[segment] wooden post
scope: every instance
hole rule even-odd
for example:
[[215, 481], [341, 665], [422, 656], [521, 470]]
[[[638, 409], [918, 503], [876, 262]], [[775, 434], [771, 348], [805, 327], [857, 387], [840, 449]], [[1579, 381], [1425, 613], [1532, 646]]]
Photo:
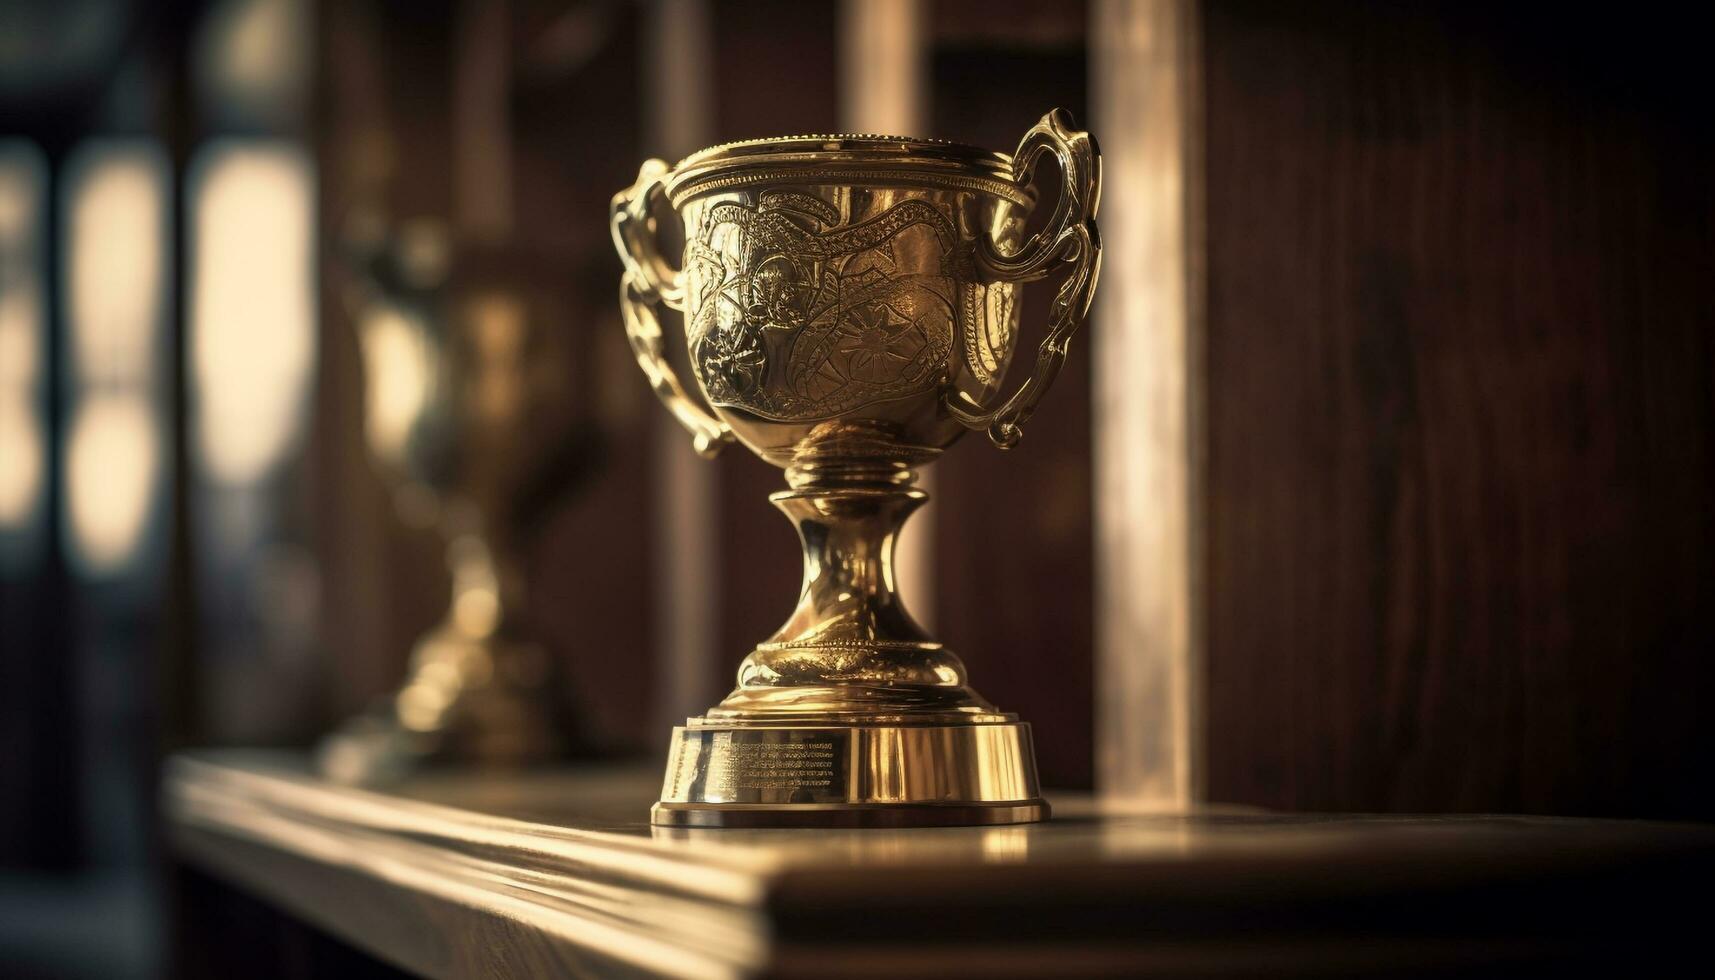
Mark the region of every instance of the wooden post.
[[1200, 665], [1198, 506], [1201, 295], [1200, 100], [1198, 10], [1195, 0], [1097, 0], [1092, 10], [1092, 125], [1104, 154], [1104, 191], [1099, 221], [1106, 249], [1091, 338], [1094, 362], [1093, 422], [1096, 573], [1096, 761], [1098, 788], [1105, 798], [1131, 804], [1182, 808], [1199, 798], [1198, 680]]

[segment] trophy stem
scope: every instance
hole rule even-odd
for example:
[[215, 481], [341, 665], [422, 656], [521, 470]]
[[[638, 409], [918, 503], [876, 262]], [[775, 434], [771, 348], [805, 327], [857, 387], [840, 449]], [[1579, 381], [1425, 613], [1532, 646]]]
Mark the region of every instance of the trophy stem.
[[[905, 609], [897, 589], [894, 554], [904, 520], [927, 501], [929, 495], [919, 490], [791, 490], [772, 495], [770, 499], [795, 525], [803, 550], [804, 574], [799, 603], [790, 618], [764, 645], [776, 650], [812, 650], [850, 646], [871, 650], [895, 648], [928, 649], [939, 646]], [[826, 679], [854, 679], [842, 673], [858, 665], [850, 665]], [[938, 678], [924, 677], [923, 682], [934, 683]], [[866, 664], [858, 670], [872, 669], [875, 664]]]
[[676, 730], [661, 802], [652, 810], [654, 823], [671, 826], [899, 826], [1021, 823], [1045, 819], [1049, 808], [1040, 798], [1028, 725], [997, 710], [968, 686], [963, 664], [908, 615], [896, 589], [894, 551], [903, 522], [929, 498], [905, 463], [877, 465], [871, 457], [788, 466], [789, 489], [770, 498], [795, 524], [805, 555], [800, 601], [786, 624], [742, 661], [736, 690], [705, 715]]
[[912, 486], [915, 471], [903, 466], [852, 465], [788, 468], [789, 489], [772, 495], [770, 500], [794, 523], [803, 549], [804, 573], [798, 605], [785, 624], [741, 662], [737, 689], [707, 715], [711, 718], [764, 723], [809, 717], [836, 718], [845, 723], [1003, 720], [993, 707], [967, 685], [964, 664], [911, 617], [898, 591], [894, 562], [896, 546], [904, 521], [928, 500], [928, 494]]
[[324, 739], [318, 751], [322, 770], [341, 782], [372, 783], [405, 776], [430, 764], [450, 762], [489, 764], [513, 767], [546, 761], [564, 748], [562, 733], [550, 700], [548, 654], [539, 646], [521, 637], [509, 617], [516, 595], [500, 559], [480, 534], [467, 531], [454, 535], [448, 546], [448, 564], [453, 577], [449, 607], [443, 621], [416, 643], [405, 683], [395, 692]]

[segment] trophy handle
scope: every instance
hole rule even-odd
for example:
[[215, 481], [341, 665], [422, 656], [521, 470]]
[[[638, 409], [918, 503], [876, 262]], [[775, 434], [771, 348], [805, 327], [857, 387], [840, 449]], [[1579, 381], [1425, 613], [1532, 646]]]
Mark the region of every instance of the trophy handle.
[[986, 410], [962, 394], [944, 397], [943, 405], [954, 418], [972, 429], [986, 429], [996, 447], [1010, 449], [1022, 438], [1021, 425], [1028, 420], [1065, 361], [1071, 337], [1087, 316], [1100, 267], [1101, 245], [1095, 218], [1100, 196], [1101, 166], [1099, 147], [1087, 132], [1076, 130], [1068, 112], [1056, 108], [1024, 135], [1014, 156], [1013, 170], [1016, 183], [1027, 187], [1042, 153], [1053, 152], [1062, 173], [1062, 187], [1056, 210], [1049, 223], [1011, 255], [1004, 253], [989, 234], [977, 242], [976, 257], [978, 268], [995, 280], [1022, 283], [1042, 279], [1061, 263], [1073, 264], [1051, 307], [1048, 333], [1040, 347], [1035, 369], [1018, 391], [996, 408]]
[[665, 354], [664, 339], [656, 304], [683, 309], [683, 287], [681, 273], [671, 267], [661, 253], [655, 235], [656, 221], [650, 209], [655, 194], [662, 193], [671, 169], [663, 160], [653, 159], [645, 162], [634, 185], [616, 194], [610, 206], [610, 231], [625, 269], [620, 285], [620, 304], [627, 335], [637, 361], [657, 396], [692, 435], [696, 453], [710, 459], [735, 438], [730, 428], [699, 405], [682, 385]]

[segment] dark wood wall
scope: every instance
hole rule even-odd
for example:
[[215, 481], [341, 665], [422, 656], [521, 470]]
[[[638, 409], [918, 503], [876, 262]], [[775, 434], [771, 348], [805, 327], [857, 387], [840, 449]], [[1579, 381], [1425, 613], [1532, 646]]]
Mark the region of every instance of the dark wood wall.
[[[327, 705], [319, 717], [302, 719], [298, 739], [310, 739], [401, 684], [413, 643], [444, 613], [450, 590], [440, 535], [406, 526], [395, 509], [391, 491], [365, 445], [363, 420], [365, 384], [359, 340], [341, 289], [348, 275], [338, 237], [367, 192], [380, 196], [392, 221], [447, 215], [451, 210], [452, 178], [446, 153], [425, 153], [423, 147], [445, 145], [451, 137], [446, 113], [452, 70], [451, 4], [443, 2], [412, 8], [378, 1], [318, 6], [318, 68], [316, 102], [319, 244], [322, 252], [315, 433], [310, 451], [318, 477], [317, 524], [325, 600], [320, 611], [328, 678]], [[216, 730], [208, 735], [218, 741], [229, 736]]]
[[[563, 666], [567, 701], [586, 747], [599, 751], [656, 750], [663, 736], [649, 725], [657, 687], [656, 601], [650, 590], [653, 520], [651, 433], [660, 413], [634, 364], [614, 297], [619, 267], [606, 231], [607, 209], [613, 193], [633, 181], [642, 156], [643, 115], [635, 98], [614, 98], [614, 91], [634, 93], [644, 60], [642, 7], [629, 4], [568, 5], [518, 4], [516, 75], [512, 94], [520, 252], [536, 259], [541, 280], [557, 284], [565, 330], [575, 336], [574, 399], [584, 413], [562, 465], [567, 492], [535, 514], [540, 531], [533, 537], [531, 611], [534, 629]], [[591, 47], [580, 55], [557, 52], [551, 39], [576, 23]]]
[[1420, 8], [1208, 4], [1204, 22], [1208, 272], [1207, 394], [1208, 786], [1211, 798], [1295, 809], [1464, 810], [1715, 817], [1715, 794], [1704, 777], [1715, 734], [1699, 710], [1715, 697], [1710, 660], [1715, 651], [1715, 404], [1709, 282], [1715, 260], [1709, 117], [1691, 23], [1662, 10], [1609, 15]]
[[[1064, 368], [1015, 450], [999, 451], [983, 433], [971, 432], [933, 466], [936, 633], [966, 661], [974, 688], [997, 705], [1031, 723], [1042, 779], [1053, 789], [1089, 789], [1093, 782], [1093, 579], [1091, 493], [1090, 348], [1079, 337]], [[1011, 153], [1024, 133], [1052, 108], [1061, 107], [1086, 122], [1086, 5], [943, 0], [933, 5], [928, 104], [932, 135]], [[1013, 392], [1033, 368], [1058, 278], [1023, 287], [1019, 344], [1003, 392]], [[1036, 181], [1042, 201], [1034, 228], [1054, 206], [1057, 175], [1048, 165]]]

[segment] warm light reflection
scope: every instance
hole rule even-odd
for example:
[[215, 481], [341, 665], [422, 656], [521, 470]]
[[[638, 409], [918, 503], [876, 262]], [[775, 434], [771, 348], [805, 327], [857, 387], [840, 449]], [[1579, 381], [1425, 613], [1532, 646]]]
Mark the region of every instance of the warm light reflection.
[[1198, 186], [1195, 49], [1187, 46], [1192, 5], [1104, 0], [1092, 6], [1092, 129], [1102, 133], [1104, 181], [1101, 221], [1105, 266], [1091, 334], [1097, 674], [1105, 680], [1096, 693], [1097, 779], [1104, 796], [1182, 807], [1193, 802], [1199, 791], [1198, 659], [1195, 460], [1190, 407], [1200, 401], [1196, 371], [1199, 323], [1195, 239]]
[[373, 452], [384, 462], [396, 465], [401, 462], [413, 430], [429, 398], [435, 367], [423, 320], [396, 307], [378, 302], [364, 313], [360, 323], [366, 390], [366, 434]]
[[0, 531], [25, 525], [34, 513], [44, 479], [45, 451], [41, 419], [42, 329], [40, 244], [44, 174], [40, 153], [32, 145], [7, 140], [0, 143]]
[[[44, 448], [38, 415], [28, 396], [29, 388], [12, 378], [0, 379], [0, 529], [10, 529], [24, 524], [33, 513], [42, 484]], [[17, 356], [11, 350], [16, 332], [6, 320], [7, 311], [0, 306], [0, 365], [6, 357]]]
[[76, 552], [90, 572], [108, 572], [132, 558], [143, 536], [157, 481], [160, 454], [155, 403], [156, 355], [165, 264], [165, 171], [160, 153], [150, 144], [134, 141], [94, 141], [79, 151], [67, 172], [66, 280], [71, 341], [72, 414], [67, 452], [68, 527]]
[[524, 355], [525, 308], [517, 298], [506, 294], [494, 294], [481, 297], [470, 304], [468, 312], [476, 355], [472, 400], [474, 413], [487, 424], [503, 424], [517, 417], [523, 410], [523, 385], [518, 382], [524, 370], [521, 362]]
[[312, 264], [312, 192], [309, 166], [297, 150], [270, 141], [217, 143], [203, 153], [190, 184], [192, 230], [191, 363], [197, 400], [196, 426], [202, 462], [215, 481], [244, 485], [258, 479], [286, 453], [302, 426], [303, 405], [315, 354]]
[[144, 528], [159, 460], [159, 447], [151, 413], [145, 401], [130, 394], [97, 393], [88, 397], [78, 410], [71, 426], [67, 448], [68, 510], [82, 559], [91, 569], [104, 570], [119, 566], [131, 556]]
[[1030, 828], [1023, 826], [984, 827], [981, 832], [980, 845], [983, 861], [990, 864], [1023, 862], [1029, 857]]
[[164, 256], [163, 240], [164, 178], [159, 157], [146, 145], [113, 142], [92, 144], [79, 158], [82, 165], [72, 186], [67, 241], [69, 249], [69, 317], [72, 328], [75, 377], [79, 383], [137, 384], [148, 381], [154, 364], [151, 355], [160, 306]]
[[453, 574], [453, 597], [451, 624], [456, 631], [475, 640], [491, 636], [498, 626], [501, 612], [498, 577], [490, 551], [479, 536], [461, 535], [450, 543], [448, 551], [450, 568]]

